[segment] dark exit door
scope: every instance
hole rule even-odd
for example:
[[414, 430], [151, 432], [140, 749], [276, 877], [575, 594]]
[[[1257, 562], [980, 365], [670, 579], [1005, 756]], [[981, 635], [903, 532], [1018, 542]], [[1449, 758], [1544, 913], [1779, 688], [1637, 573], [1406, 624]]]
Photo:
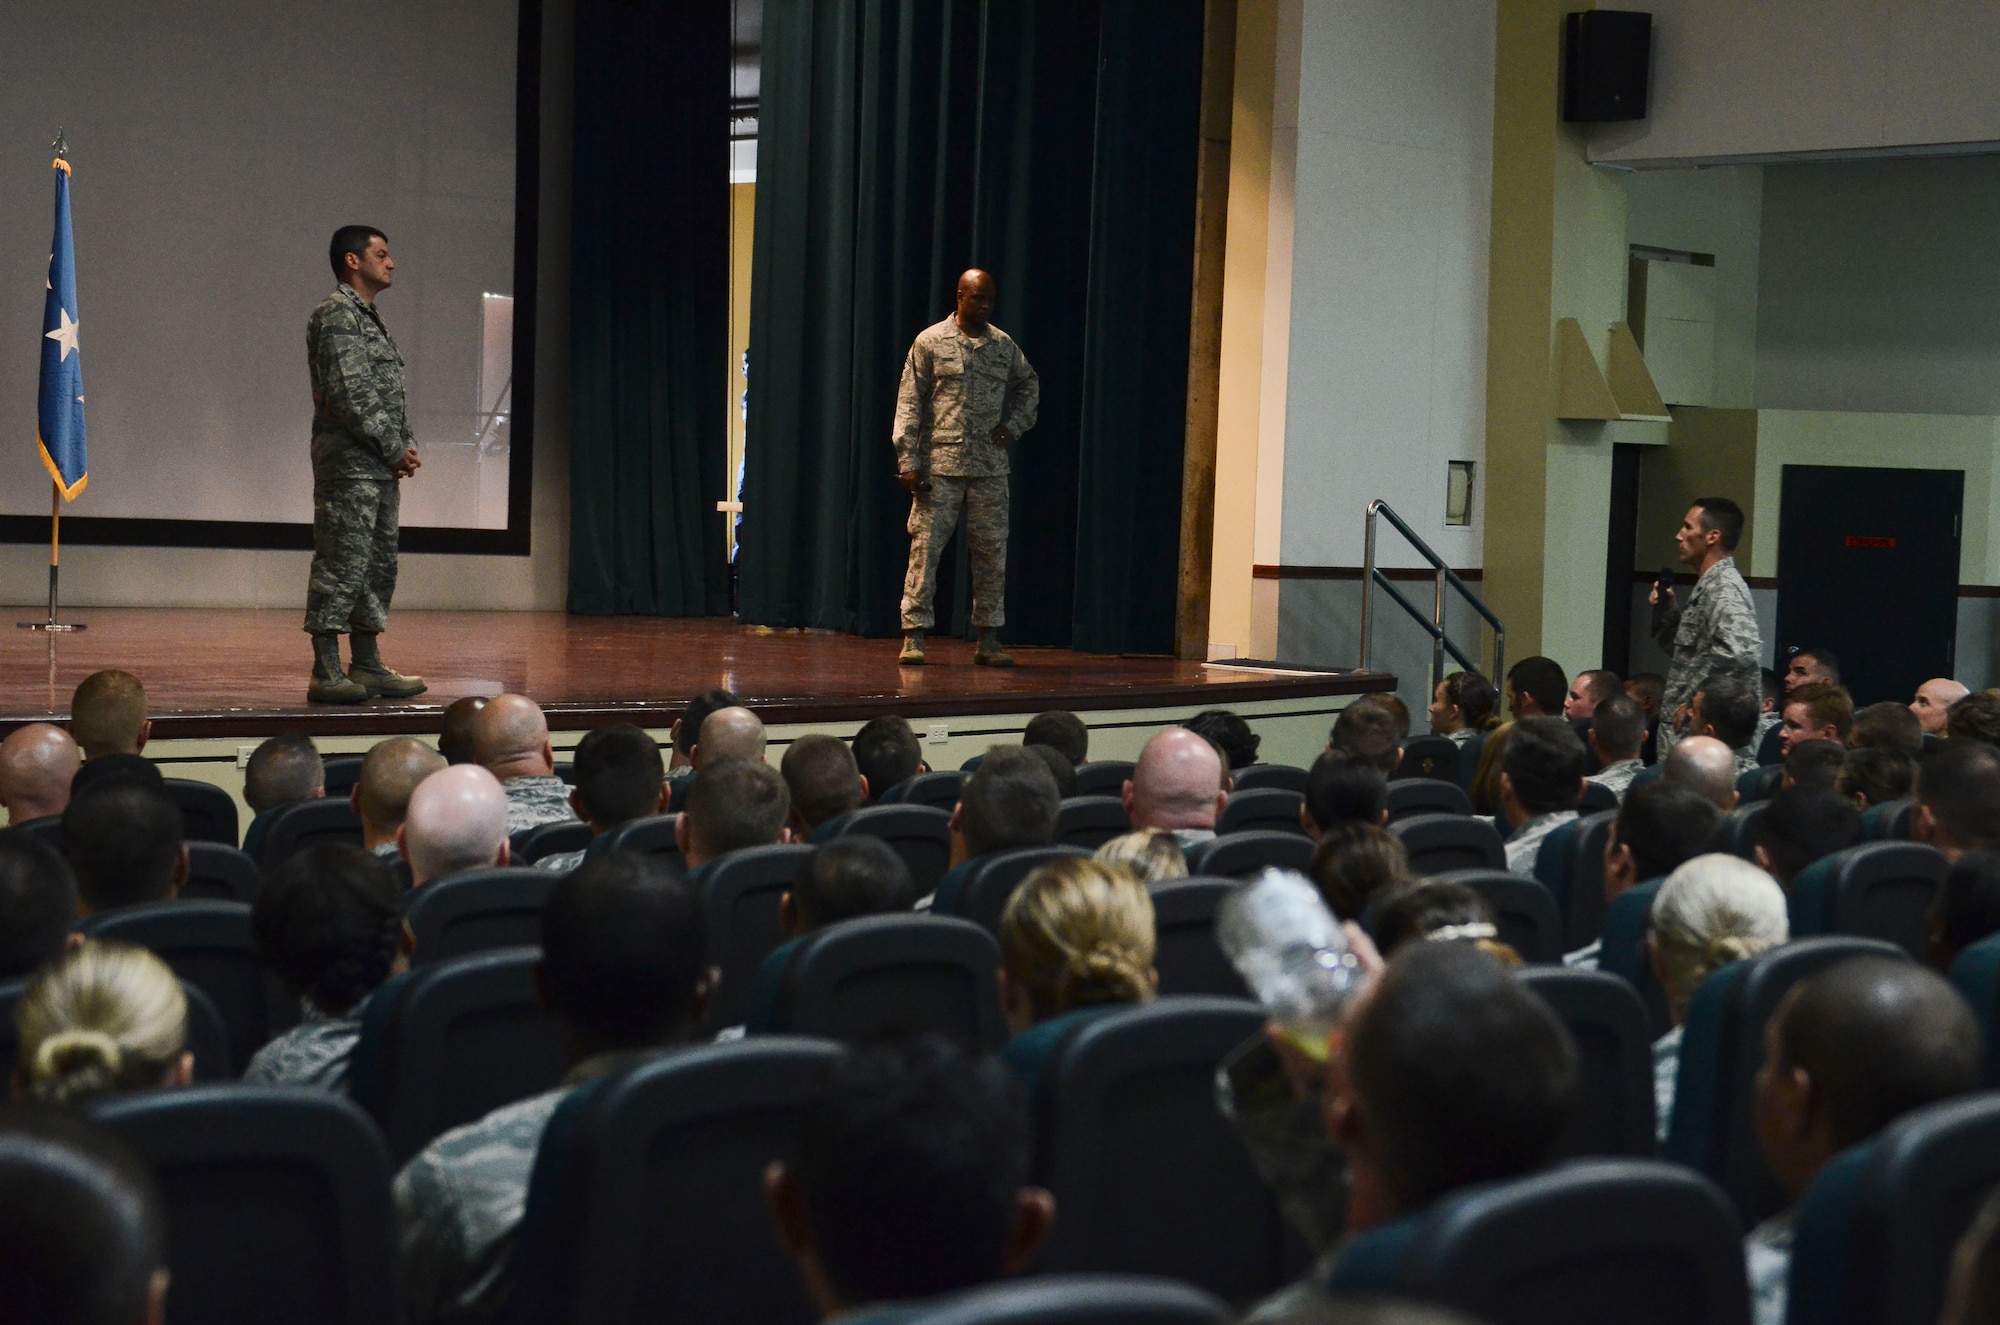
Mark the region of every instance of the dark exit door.
[[1925, 679], [1953, 675], [1963, 486], [1963, 471], [1785, 465], [1782, 474], [1776, 659], [1780, 671], [1794, 650], [1825, 646], [1838, 656], [1843, 680], [1859, 705], [1890, 699], [1907, 700]]

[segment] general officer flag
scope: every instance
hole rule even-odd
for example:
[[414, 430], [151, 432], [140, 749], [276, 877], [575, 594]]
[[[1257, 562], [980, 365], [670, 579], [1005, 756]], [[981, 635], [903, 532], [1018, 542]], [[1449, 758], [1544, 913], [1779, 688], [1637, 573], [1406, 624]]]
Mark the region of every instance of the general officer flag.
[[72, 500], [83, 491], [88, 481], [83, 395], [81, 379], [78, 313], [69, 193], [70, 167], [60, 156], [54, 161], [55, 177], [54, 235], [48, 276], [39, 388], [38, 442], [40, 456], [65, 500]]

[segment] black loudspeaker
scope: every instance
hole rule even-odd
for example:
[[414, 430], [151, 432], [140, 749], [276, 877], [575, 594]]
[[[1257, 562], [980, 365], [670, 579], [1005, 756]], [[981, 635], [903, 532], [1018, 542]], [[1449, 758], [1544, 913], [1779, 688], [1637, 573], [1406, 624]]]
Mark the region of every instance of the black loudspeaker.
[[1648, 114], [1651, 13], [1603, 10], [1567, 13], [1565, 20], [1562, 117], [1568, 124], [1641, 120]]

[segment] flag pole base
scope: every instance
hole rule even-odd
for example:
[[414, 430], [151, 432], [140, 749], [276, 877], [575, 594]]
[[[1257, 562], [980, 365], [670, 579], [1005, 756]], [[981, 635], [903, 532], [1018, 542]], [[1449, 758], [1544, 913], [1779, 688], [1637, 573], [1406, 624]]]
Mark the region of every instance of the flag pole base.
[[37, 622], [17, 622], [17, 628], [56, 633], [79, 631], [88, 628], [83, 623], [60, 623], [57, 615], [59, 572], [55, 561], [53, 525], [52, 521], [52, 557], [49, 580], [49, 604], [47, 620]]
[[17, 622], [17, 628], [56, 633], [80, 631], [88, 628], [85, 624], [77, 623], [62, 623], [50, 621], [48, 622]]

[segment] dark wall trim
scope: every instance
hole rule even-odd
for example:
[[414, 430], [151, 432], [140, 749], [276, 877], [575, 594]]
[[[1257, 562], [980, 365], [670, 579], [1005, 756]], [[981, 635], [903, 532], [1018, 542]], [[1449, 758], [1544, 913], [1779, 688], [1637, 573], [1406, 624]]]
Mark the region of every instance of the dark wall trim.
[[[405, 553], [529, 556], [533, 482], [533, 437], [538, 265], [542, 60], [542, 0], [518, 0], [515, 239], [514, 264], [515, 301], [508, 524], [505, 529], [404, 526], [398, 544]], [[62, 539], [73, 545], [218, 548], [241, 550], [303, 550], [312, 548], [310, 523], [93, 517], [71, 517], [63, 521]], [[49, 525], [38, 516], [0, 515], [0, 543], [45, 543], [50, 537]]]
[[[1260, 565], [1253, 565], [1253, 578], [1267, 580], [1359, 581], [1362, 577], [1362, 567], [1282, 565]], [[1433, 570], [1418, 568], [1385, 568], [1381, 572], [1389, 579], [1395, 581], [1432, 581], [1435, 577]], [[1478, 568], [1462, 569], [1453, 568], [1460, 579], [1470, 582], [1483, 581], [1483, 570]]]
[[[2000, 598], [2000, 586], [1962, 584], [1957, 587], [1957, 597], [1964, 599]], [[1777, 590], [1780, 586], [1776, 577], [1760, 576], [1745, 576], [1746, 585], [1753, 589]], [[1655, 572], [1635, 571], [1632, 578], [1633, 585], [1650, 585], [1654, 582]]]

